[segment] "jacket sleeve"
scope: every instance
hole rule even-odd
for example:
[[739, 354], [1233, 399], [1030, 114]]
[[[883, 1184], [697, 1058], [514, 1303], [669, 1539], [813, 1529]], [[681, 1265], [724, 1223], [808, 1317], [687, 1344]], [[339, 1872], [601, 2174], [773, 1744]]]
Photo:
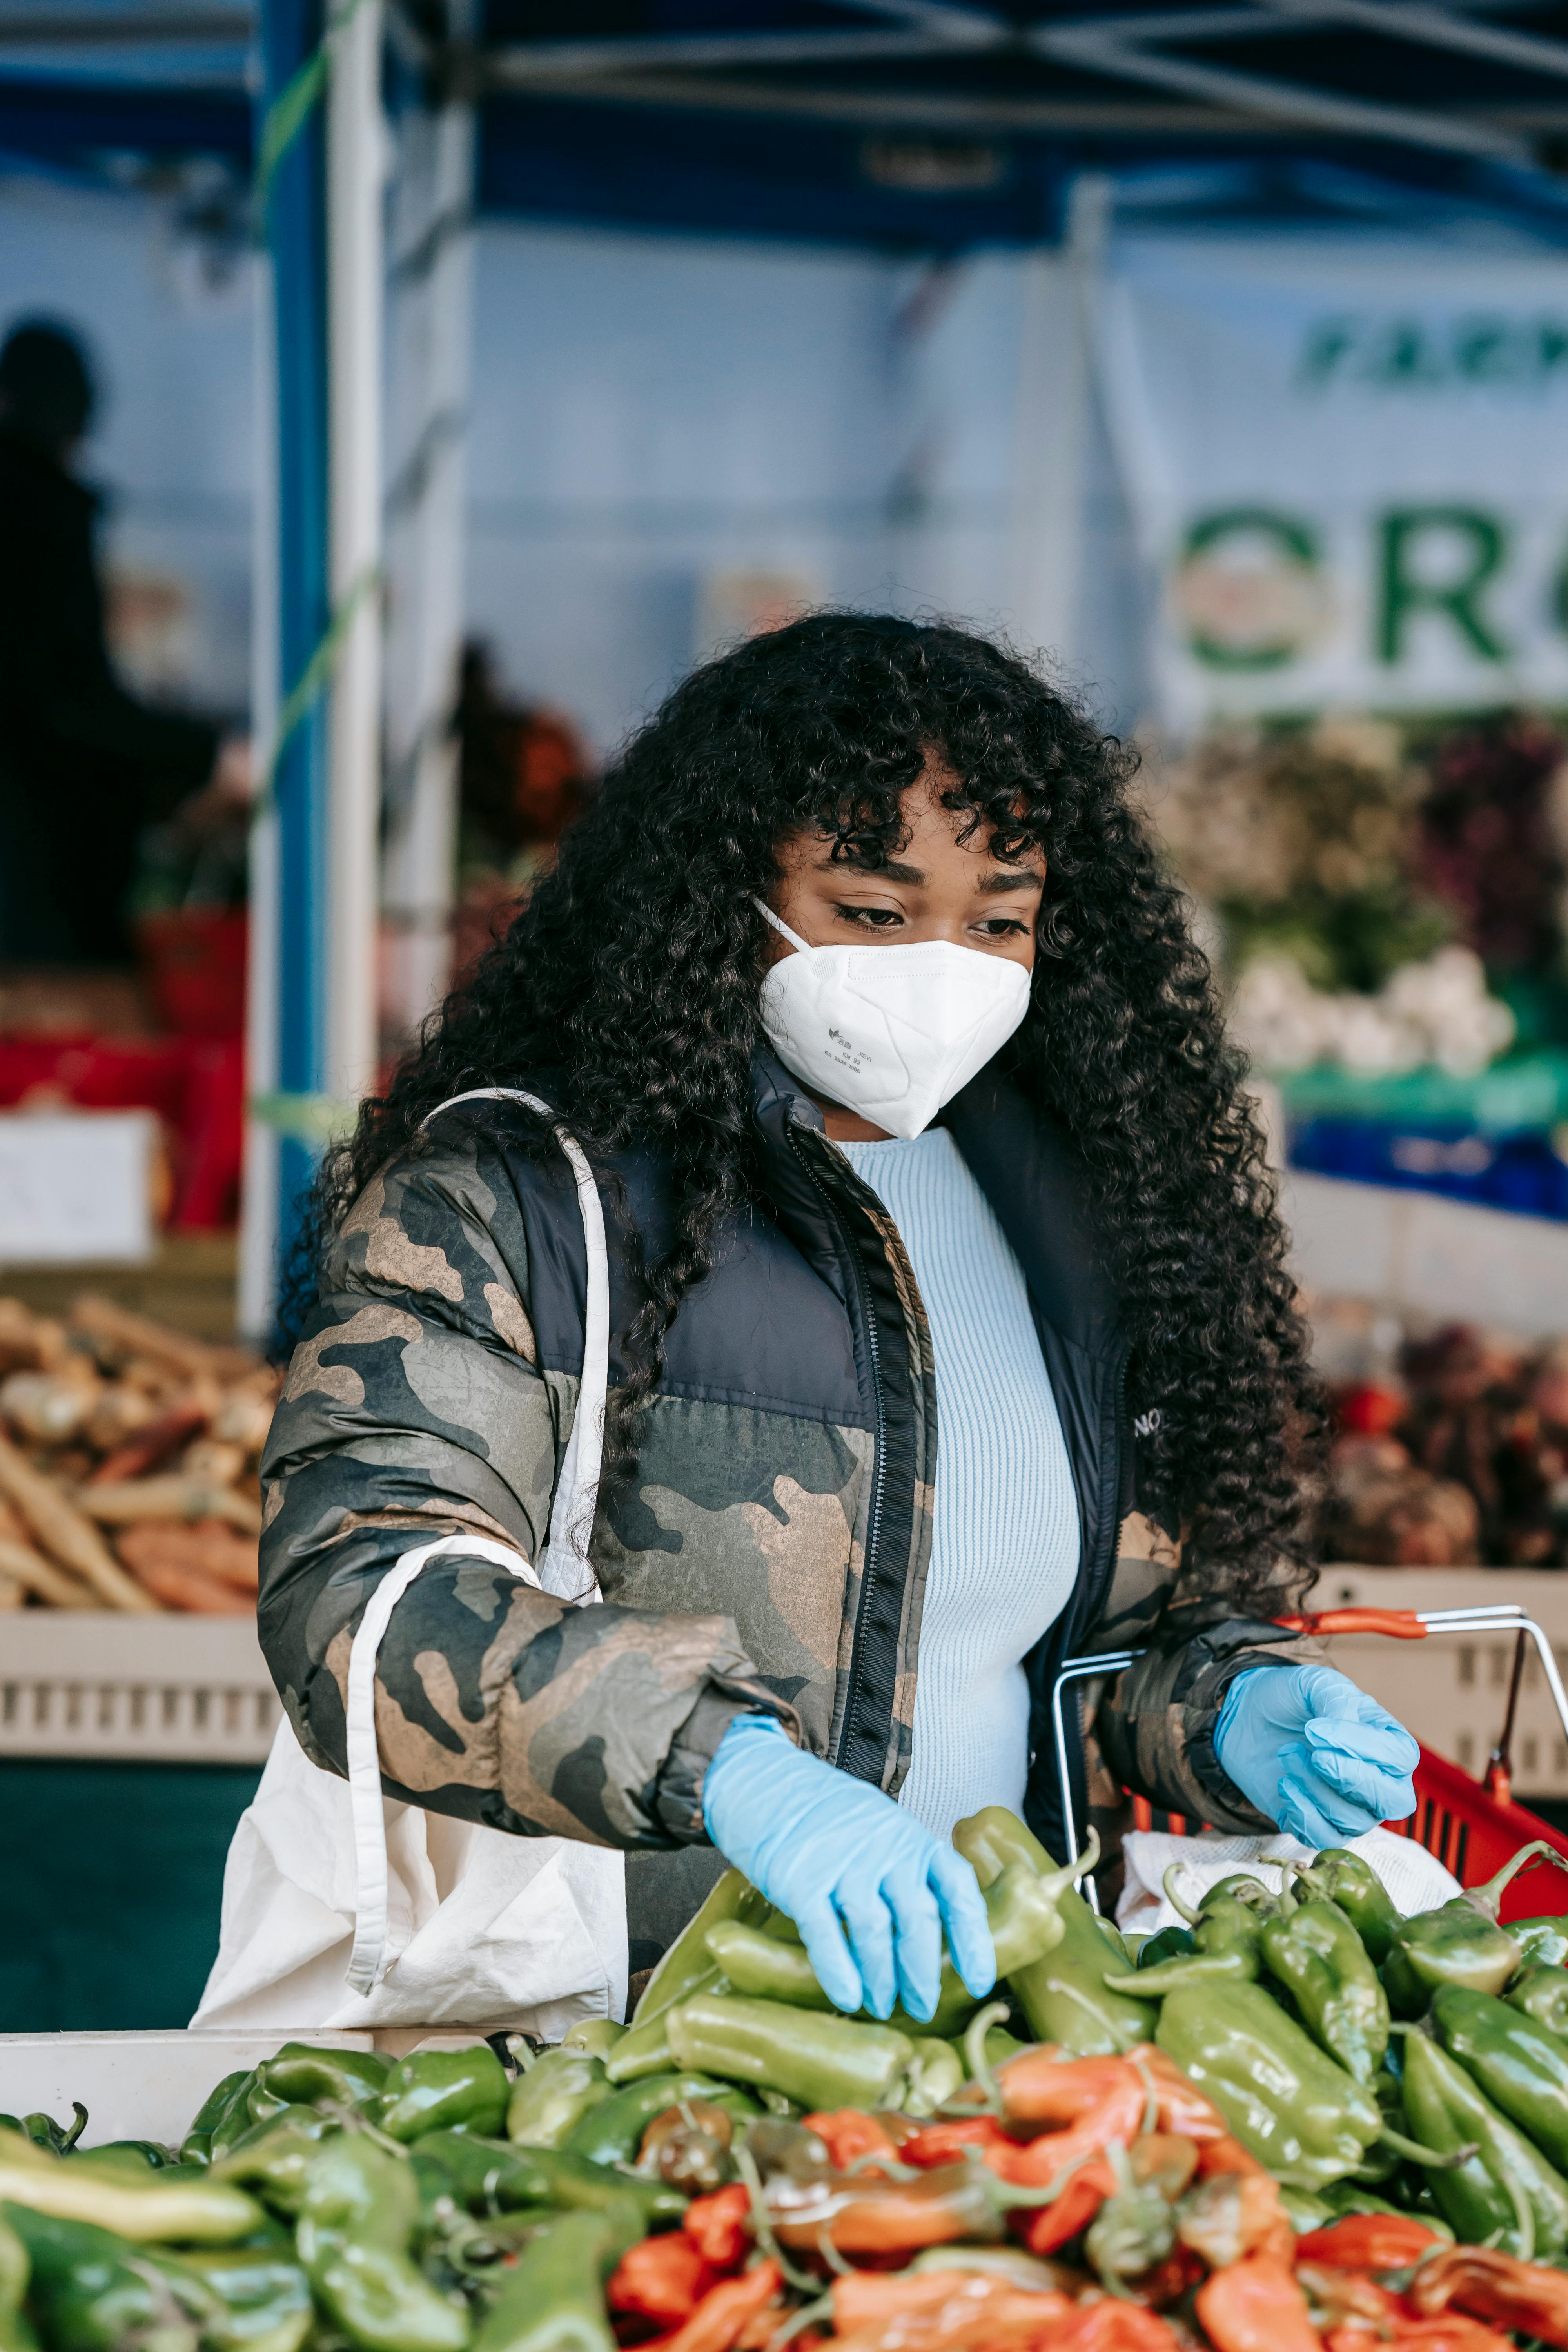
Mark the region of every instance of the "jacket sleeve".
[[[1148, 1799], [1154, 1806], [1234, 1833], [1256, 1834], [1274, 1827], [1225, 1774], [1215, 1752], [1214, 1735], [1226, 1692], [1240, 1672], [1265, 1663], [1295, 1664], [1321, 1658], [1317, 1642], [1270, 1623], [1263, 1612], [1244, 1618], [1230, 1612], [1221, 1598], [1182, 1593], [1179, 1546], [1159, 1527], [1135, 1512], [1125, 1520], [1110, 1608], [1096, 1633], [1094, 1650], [1139, 1649], [1142, 1654], [1102, 1687], [1092, 1724], [1098, 1760], [1113, 1782]], [[1290, 1606], [1281, 1592], [1280, 1614]]]
[[[342, 1776], [349, 1648], [370, 1594], [402, 1554], [438, 1537], [472, 1534], [537, 1561], [542, 1555], [556, 1472], [576, 1405], [577, 1376], [541, 1368], [530, 1315], [525, 1239], [518, 1197], [499, 1159], [470, 1136], [407, 1157], [372, 1182], [350, 1213], [331, 1255], [319, 1303], [296, 1351], [266, 1451], [259, 1631], [270, 1669], [307, 1755]], [[735, 1714], [761, 1709], [796, 1729], [790, 1710], [760, 1685], [730, 1619], [561, 1603], [479, 1557], [453, 1553], [430, 1563], [395, 1606], [381, 1649], [375, 1685], [376, 1731], [386, 1794], [520, 1834], [561, 1835], [633, 1851], [700, 1843], [702, 1775]]]

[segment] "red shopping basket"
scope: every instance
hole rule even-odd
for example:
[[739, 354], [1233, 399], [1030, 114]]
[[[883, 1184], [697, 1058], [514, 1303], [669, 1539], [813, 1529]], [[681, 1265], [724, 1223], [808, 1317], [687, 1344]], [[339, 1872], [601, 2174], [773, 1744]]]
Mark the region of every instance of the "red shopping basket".
[[[1542, 1628], [1517, 1604], [1500, 1603], [1468, 1609], [1425, 1612], [1345, 1608], [1279, 1620], [1289, 1630], [1321, 1634], [1377, 1633], [1398, 1639], [1511, 1631], [1515, 1635], [1515, 1656], [1503, 1728], [1480, 1783], [1424, 1746], [1415, 1778], [1416, 1810], [1408, 1820], [1386, 1826], [1413, 1838], [1442, 1862], [1462, 1885], [1478, 1885], [1492, 1875], [1522, 1844], [1540, 1839], [1568, 1860], [1568, 1840], [1513, 1801], [1510, 1785], [1509, 1753], [1527, 1644], [1535, 1650], [1567, 1738], [1568, 1701], [1550, 1643]], [[1053, 1732], [1068, 1853], [1079, 1850], [1071, 1794], [1064, 1703], [1073, 1683], [1119, 1672], [1142, 1654], [1131, 1651], [1066, 1661], [1052, 1689]], [[1504, 1892], [1503, 1920], [1565, 1911], [1561, 1872], [1543, 1861], [1526, 1867]], [[1153, 1825], [1149, 1801], [1133, 1796], [1134, 1820], [1140, 1829]], [[1188, 1824], [1181, 1816], [1163, 1816], [1173, 1831], [1184, 1833]], [[1098, 1911], [1098, 1891], [1089, 1878], [1083, 1890]]]

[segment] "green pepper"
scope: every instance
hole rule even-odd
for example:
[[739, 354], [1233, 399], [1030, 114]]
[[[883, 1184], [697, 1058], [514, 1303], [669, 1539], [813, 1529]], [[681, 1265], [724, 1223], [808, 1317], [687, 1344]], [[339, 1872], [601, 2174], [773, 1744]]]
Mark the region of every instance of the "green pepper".
[[1387, 2126], [1370, 2091], [1331, 2059], [1258, 1984], [1211, 1984], [1186, 1988], [1165, 1998], [1154, 2040], [1219, 2106], [1236, 2137], [1282, 2184], [1314, 2191], [1361, 2166], [1365, 2150], [1380, 2140], [1405, 2156], [1431, 2158], [1430, 2147], [1416, 2148]]
[[168, 2283], [142, 2251], [108, 2230], [85, 2221], [47, 2215], [14, 2204], [0, 2209], [25, 2249], [29, 2267], [28, 2305], [53, 2352], [123, 2352], [132, 2345], [148, 2352], [198, 2352], [199, 2337], [195, 2319], [172, 2293]]
[[503, 2066], [487, 2042], [455, 2051], [416, 2050], [390, 2069], [374, 2111], [374, 2119], [390, 2137], [407, 2143], [431, 2129], [471, 2129], [488, 2137], [502, 2130], [511, 2088]]
[[610, 2018], [593, 2018], [582, 2021], [563, 2037], [562, 2047], [605, 2059], [626, 2035], [626, 2027]]
[[75, 2147], [89, 2120], [89, 2111], [79, 2102], [73, 2102], [74, 2121], [69, 2127], [61, 2126], [47, 2114], [36, 2111], [23, 2116], [17, 2128], [36, 2145], [58, 2156], [68, 2155]]
[[700, 2073], [671, 2074], [625, 2085], [583, 2118], [564, 2144], [567, 2151], [600, 2165], [630, 2164], [637, 2159], [647, 2126], [655, 2117], [685, 2100], [700, 2099], [722, 2107], [731, 2116], [749, 2120], [762, 2112], [755, 2102], [726, 2082], [718, 2082]]
[[1435, 1994], [1430, 2017], [1446, 2051], [1463, 2065], [1488, 2098], [1527, 2135], [1555, 2167], [1568, 2169], [1568, 2044], [1501, 2000], [1458, 1986], [1446, 1986]]
[[902, 2111], [915, 2117], [928, 2117], [957, 2095], [969, 2076], [963, 2055], [951, 2041], [936, 2036], [914, 2037], [914, 2055], [910, 2064], [901, 2102]]
[[[833, 2004], [820, 1986], [804, 1948], [732, 1918], [707, 1930], [707, 1949], [730, 1986], [740, 1995], [827, 2011]], [[1061, 1940], [1062, 1929], [1058, 1906], [1062, 1892], [1071, 1885], [1070, 1871], [1042, 1878], [1027, 1864], [1015, 1864], [1003, 1870], [984, 1891], [998, 1978], [1006, 1977], [1044, 1955]], [[978, 2005], [949, 1959], [943, 1961], [937, 2005], [931, 2021], [920, 2021], [899, 2004], [886, 2022], [915, 2037], [943, 2038], [970, 2016]]]
[[1568, 1969], [1539, 1963], [1527, 1969], [1508, 1989], [1503, 1997], [1509, 2004], [1560, 2037], [1568, 2041]]
[[238, 2070], [223, 2078], [204, 2102], [181, 2145], [180, 2158], [183, 2163], [205, 2163], [209, 2160], [212, 2132], [227, 2114], [238, 2095], [248, 2087], [253, 2078], [251, 2070]]
[[0, 2133], [0, 2199], [66, 2220], [93, 2223], [135, 2242], [162, 2241], [227, 2244], [247, 2236], [264, 2219], [260, 2208], [240, 2189], [197, 2174], [179, 2179], [150, 2172], [138, 2180], [110, 2166], [97, 2173], [87, 2158], [76, 2162], [56, 2157], [22, 2137]]
[[1362, 2083], [1371, 2085], [1389, 2047], [1390, 2014], [1387, 1996], [1356, 1929], [1347, 1914], [1330, 1898], [1315, 1896], [1300, 1905], [1287, 1893], [1278, 1914], [1262, 1925], [1259, 1953], [1270, 1976], [1290, 1992], [1305, 2028], [1324, 2049]]
[[325, 2136], [338, 2126], [312, 2106], [287, 2106], [247, 2133], [208, 2171], [208, 2178], [234, 2182], [253, 2192], [273, 2210], [292, 2216], [300, 2210], [308, 2171]]
[[1332, 2208], [1328, 2202], [1327, 2192], [1316, 2194], [1291, 2187], [1280, 2187], [1279, 2192], [1280, 2202], [1296, 2233], [1302, 2235], [1326, 2226], [1335, 2216]]
[[121, 2169], [133, 2177], [146, 2178], [152, 2172], [176, 2168], [176, 2160], [165, 2145], [146, 2141], [127, 2139], [100, 2144], [87, 2149], [79, 2145], [70, 2154], [69, 2160], [75, 2165], [86, 2164]]
[[891, 2028], [771, 2002], [699, 1993], [668, 2013], [671, 2051], [682, 2065], [744, 2083], [767, 2085], [816, 2111], [858, 2105], [869, 2110], [890, 2103], [914, 2054], [911, 2038]]
[[468, 2134], [437, 2133], [424, 2136], [414, 2147], [411, 2160], [421, 2192], [427, 2204], [443, 2193], [477, 2218], [538, 2208], [603, 2210], [613, 2199], [630, 2195], [642, 2213], [645, 2233], [678, 2224], [689, 2200], [678, 2190], [660, 2181], [636, 2179], [565, 2150], [517, 2146]]
[[1402, 1919], [1383, 1882], [1364, 1858], [1345, 1848], [1330, 1848], [1321, 1850], [1301, 1874], [1312, 1894], [1333, 1902], [1349, 1917], [1374, 1967], [1382, 1967]]
[[1522, 1964], [1521, 1947], [1498, 1923], [1501, 1895], [1514, 1875], [1532, 1858], [1544, 1855], [1568, 1865], [1545, 1841], [1538, 1841], [1521, 1848], [1491, 1879], [1438, 1907], [1403, 1920], [1394, 1933], [1382, 1974], [1394, 2012], [1404, 2020], [1421, 2016], [1439, 1984], [1457, 1983], [1479, 1991], [1500, 1994]]
[[411, 2250], [422, 2218], [417, 2185], [408, 2159], [393, 2157], [364, 2134], [339, 2133], [318, 2150], [307, 2175], [297, 2233], [297, 2248], [317, 2302], [351, 2342], [371, 2352], [460, 2352], [469, 2336], [464, 2306], [437, 2292], [418, 2268]]
[[[1331, 2220], [1357, 2213], [1379, 2213], [1408, 2217], [1413, 2209], [1392, 2202], [1356, 2180], [1347, 2179], [1331, 2183], [1321, 2191], [1320, 2201], [1327, 2207]], [[1424, 2207], [1417, 2217], [1440, 2238], [1451, 2244], [1454, 2241], [1454, 2230], [1436, 2211]]]
[[527, 2246], [500, 2288], [474, 2342], [473, 2352], [616, 2352], [616, 2341], [606, 2315], [604, 2290], [612, 2271], [643, 2233], [637, 2207], [628, 2200], [597, 2211], [574, 2211], [563, 2216]]
[[282, 2249], [230, 2249], [184, 2252], [175, 2264], [161, 2254], [151, 2256], [160, 2270], [181, 2283], [200, 2285], [207, 2299], [202, 2323], [203, 2352], [299, 2352], [313, 2330], [315, 2314], [307, 2279], [289, 2244]]
[[[1047, 1955], [1008, 1978], [1008, 1983], [1036, 2040], [1055, 2043], [1078, 2055], [1119, 2055], [1153, 2034], [1157, 2005], [1108, 1990], [1105, 1978], [1116, 1969], [1095, 1914], [1076, 1888], [1068, 1885], [1058, 1899], [1058, 1909], [1063, 1930], [1062, 1939]], [[1009, 1864], [1024, 1863], [1039, 1874], [1056, 1873], [1058, 1866], [1021, 1821], [1005, 1808], [993, 1805], [957, 1823], [952, 1832], [952, 1845], [971, 1862], [983, 1885], [988, 1885]]]
[[1411, 2126], [1433, 2147], [1447, 2153], [1468, 2151], [1458, 2164], [1432, 2173], [1430, 2186], [1440, 2209], [1464, 2243], [1499, 2243], [1523, 2260], [1554, 2261], [1568, 2245], [1568, 2184], [1494, 2105], [1462, 2066], [1418, 2027], [1396, 2028], [1404, 2035], [1403, 2101]]
[[208, 2131], [208, 2161], [221, 2158], [236, 2141], [253, 2126], [248, 2104], [250, 2092], [255, 2086], [255, 2071], [251, 2070], [241, 2076], [226, 2105]]
[[1125, 2147], [1117, 2141], [1106, 2152], [1118, 2183], [1116, 2191], [1100, 2207], [1084, 2236], [1084, 2252], [1101, 2284], [1112, 2295], [1123, 2294], [1126, 2282], [1144, 2276], [1169, 2257], [1175, 2244], [1176, 2219], [1171, 2204], [1155, 2183], [1136, 2181]]
[[1519, 1946], [1527, 1966], [1542, 1965], [1561, 1967], [1568, 1957], [1568, 1916], [1538, 1916], [1509, 1922], [1508, 1932]]
[[[652, 2020], [632, 2025], [603, 2063], [606, 2077], [612, 2085], [636, 2081], [652, 2074], [668, 2072], [674, 2063], [664, 2022], [668, 2011], [662, 2008]], [[695, 1981], [703, 1990], [721, 1989], [725, 1982], [716, 1967], [711, 1967]]]
[[342, 2107], [359, 2107], [380, 2096], [386, 2085], [387, 2062], [374, 2053], [289, 2042], [256, 2068], [258, 2086], [280, 2106], [332, 2105]]
[[1258, 1881], [1233, 1877], [1206, 1891], [1195, 1910], [1187, 1907], [1173, 1885], [1181, 1865], [1173, 1864], [1165, 1874], [1165, 1895], [1187, 1920], [1194, 1948], [1191, 1956], [1172, 1958], [1162, 1965], [1127, 1974], [1109, 1974], [1103, 1981], [1111, 1991], [1138, 1991], [1158, 1999], [1186, 1985], [1208, 1982], [1251, 1982], [1260, 1971], [1259, 1942], [1266, 1917], [1273, 1906], [1267, 1890]]
[[1191, 1929], [1184, 1926], [1171, 1926], [1142, 1940], [1135, 1959], [1135, 1972], [1140, 1973], [1161, 1967], [1167, 1961], [1195, 1954], [1199, 1948]]
[[563, 2045], [544, 2051], [511, 2088], [505, 2121], [507, 2137], [520, 2144], [537, 2147], [558, 2147], [563, 2144], [575, 2126], [595, 2105], [609, 2098], [615, 2087], [607, 2076], [605, 2062], [597, 2056]]
[[644, 2028], [712, 1976], [715, 1969], [705, 1940], [710, 1928], [723, 1921], [736, 1919], [759, 1927], [769, 1916], [771, 1906], [737, 1869], [726, 1869], [685, 1929], [665, 1951], [636, 2006], [631, 2021], [632, 2029]]
[[28, 2286], [30, 2264], [26, 2248], [16, 2231], [0, 2213], [0, 2352], [39, 2352], [36, 2332], [23, 2307]]

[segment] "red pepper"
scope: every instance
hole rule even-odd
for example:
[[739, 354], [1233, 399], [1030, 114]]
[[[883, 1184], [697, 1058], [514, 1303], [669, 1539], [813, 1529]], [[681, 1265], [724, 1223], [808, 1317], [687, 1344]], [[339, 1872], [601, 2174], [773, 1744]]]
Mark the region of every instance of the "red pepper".
[[1163, 2319], [1138, 2304], [1107, 2298], [1098, 2304], [1077, 2307], [1069, 2323], [1041, 2340], [1042, 2351], [1047, 2344], [1050, 2352], [1177, 2352], [1182, 2341]]
[[1305, 2296], [1289, 2270], [1278, 2262], [1253, 2256], [1214, 2272], [1194, 2296], [1197, 2316], [1215, 2352], [1323, 2352], [1323, 2339], [1311, 2323]]
[[683, 2232], [703, 2259], [718, 2273], [735, 2270], [750, 2251], [752, 2241], [751, 2206], [748, 2189], [738, 2182], [690, 2201], [683, 2217]]
[[832, 2352], [1026, 2352], [1061, 2341], [1060, 2329], [1078, 2316], [1076, 2306], [1063, 2294], [1024, 2289], [994, 2275], [956, 2273], [857, 2274], [837, 2278], [832, 2290], [834, 2324]]
[[1229, 2126], [1220, 2111], [1157, 2044], [1139, 2044], [1127, 2053], [1125, 2063], [1141, 2070], [1152, 2084], [1158, 2108], [1158, 2123], [1160, 2130], [1203, 2143], [1229, 2137]]
[[1317, 2326], [1325, 2334], [1341, 2326], [1357, 2324], [1376, 2336], [1386, 2336], [1394, 2322], [1405, 2315], [1399, 2298], [1366, 2273], [1298, 2260], [1295, 2276], [1307, 2296]]
[[678, 2231], [639, 2242], [625, 2254], [607, 2284], [606, 2298], [611, 2313], [651, 2320], [668, 2330], [688, 2319], [715, 2280], [715, 2273], [693, 2242]]
[[991, 2116], [975, 2116], [925, 2126], [904, 2141], [897, 2152], [900, 2160], [923, 2168], [933, 2168], [960, 2160], [972, 2150], [978, 2150], [989, 2159], [989, 2150], [1016, 2151], [1018, 2146]]
[[1045, 2186], [1103, 2152], [1112, 2141], [1131, 2142], [1139, 2133], [1148, 2103], [1147, 2086], [1134, 2067], [1115, 2061], [1118, 2072], [1092, 2107], [1064, 2131], [1048, 2131], [1022, 2147], [1012, 2144], [981, 2150], [986, 2162], [1005, 2179], [1021, 2186]]
[[1519, 2260], [1496, 2249], [1453, 2245], [1424, 2261], [1406, 2292], [1407, 2301], [1420, 2316], [1430, 2317], [1446, 2312], [1450, 2304], [1475, 2319], [1495, 2323], [1500, 2329], [1532, 2336], [1556, 2347], [1568, 2347], [1568, 2277], [1556, 2269]]
[[1303, 2235], [1295, 2242], [1297, 2258], [1323, 2263], [1341, 2269], [1376, 2272], [1413, 2267], [1429, 2248], [1440, 2242], [1437, 2234], [1415, 2219], [1402, 2215], [1371, 2213], [1352, 2215]]
[[884, 2124], [877, 2117], [858, 2109], [847, 2108], [827, 2113], [808, 2114], [802, 2118], [803, 2126], [823, 2139], [834, 2169], [844, 2170], [861, 2158], [873, 2156], [898, 2161], [900, 2152]]
[[[1412, 2352], [1513, 2352], [1512, 2341], [1478, 2321], [1454, 2313], [1438, 2317], [1421, 2319], [1400, 2317], [1391, 2325], [1390, 2341], [1412, 2347]], [[1349, 2331], [1337, 2330], [1328, 2339], [1331, 2352], [1368, 2352], [1365, 2330], [1357, 2331], [1352, 2346], [1336, 2347], [1333, 2336], [1344, 2336]]]
[[1123, 2059], [1101, 2056], [1064, 2059], [1053, 2044], [1029, 2050], [1002, 2066], [996, 2076], [1007, 2121], [1058, 2129], [1078, 2122], [1121, 2085], [1127, 2071]]
[[1092, 2221], [1102, 2204], [1118, 2190], [1119, 2183], [1109, 2163], [1100, 2158], [1085, 2162], [1053, 2203], [1030, 2215], [1021, 2232], [1024, 2244], [1034, 2253], [1044, 2256], [1058, 2251]]
[[765, 2260], [740, 2277], [723, 2280], [711, 2287], [689, 2318], [673, 2336], [659, 2340], [664, 2352], [736, 2352], [746, 2328], [779, 2294], [783, 2281], [777, 2263]]

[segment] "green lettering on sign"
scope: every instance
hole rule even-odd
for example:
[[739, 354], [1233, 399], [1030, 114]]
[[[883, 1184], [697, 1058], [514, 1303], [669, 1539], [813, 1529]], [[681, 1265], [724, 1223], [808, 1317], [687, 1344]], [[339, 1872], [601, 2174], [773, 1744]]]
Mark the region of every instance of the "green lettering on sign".
[[[1436, 505], [1391, 510], [1381, 522], [1380, 600], [1377, 652], [1383, 663], [1392, 665], [1403, 658], [1407, 624], [1415, 616], [1433, 613], [1445, 614], [1477, 656], [1497, 664], [1508, 659], [1508, 646], [1485, 618], [1480, 603], [1482, 593], [1501, 566], [1507, 544], [1503, 525], [1493, 517], [1473, 509], [1453, 505]], [[1453, 576], [1439, 580], [1426, 577], [1420, 568], [1420, 550], [1438, 536], [1460, 541], [1463, 551]]]
[[1197, 519], [1186, 533], [1175, 578], [1175, 599], [1193, 656], [1209, 667], [1232, 672], [1259, 673], [1299, 659], [1317, 624], [1319, 543], [1313, 527], [1298, 518], [1262, 507], [1244, 506], [1216, 511]]

